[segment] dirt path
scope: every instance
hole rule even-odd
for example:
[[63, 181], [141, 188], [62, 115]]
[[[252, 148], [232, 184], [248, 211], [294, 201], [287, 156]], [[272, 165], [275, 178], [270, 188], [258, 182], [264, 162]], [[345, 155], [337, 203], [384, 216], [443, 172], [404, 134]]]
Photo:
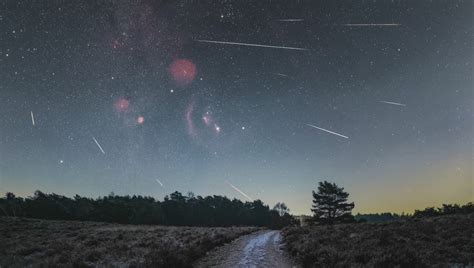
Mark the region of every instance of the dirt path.
[[279, 231], [269, 231], [267, 230], [240, 237], [231, 243], [214, 250], [196, 264], [196, 267], [295, 267], [294, 264], [281, 248], [281, 236]]

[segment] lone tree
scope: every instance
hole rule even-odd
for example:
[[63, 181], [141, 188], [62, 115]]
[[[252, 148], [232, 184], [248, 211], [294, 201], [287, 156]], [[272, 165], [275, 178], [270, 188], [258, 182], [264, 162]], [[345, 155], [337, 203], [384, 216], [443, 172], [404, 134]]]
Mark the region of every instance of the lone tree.
[[353, 217], [351, 214], [351, 210], [355, 207], [354, 203], [348, 203], [347, 200], [349, 193], [345, 192], [343, 187], [340, 187], [333, 183], [325, 181], [323, 182], [319, 182], [318, 191], [317, 193], [313, 191], [312, 193], [313, 197], [313, 203], [311, 211], [314, 213], [314, 219], [316, 222], [329, 224], [337, 222], [349, 222], [353, 221]]
[[274, 207], [273, 210], [277, 211], [280, 217], [284, 216], [285, 214], [289, 214], [290, 210], [289, 209], [286, 205], [286, 204], [282, 202], [278, 202]]

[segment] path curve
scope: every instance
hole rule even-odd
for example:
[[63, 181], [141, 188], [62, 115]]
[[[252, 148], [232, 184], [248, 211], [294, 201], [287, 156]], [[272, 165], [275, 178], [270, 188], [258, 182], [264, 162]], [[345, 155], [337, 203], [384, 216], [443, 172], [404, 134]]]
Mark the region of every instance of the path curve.
[[281, 235], [279, 231], [274, 231], [265, 230], [243, 236], [235, 240], [231, 243], [211, 251], [208, 255], [196, 263], [196, 267], [280, 267], [296, 267], [292, 261], [281, 248]]

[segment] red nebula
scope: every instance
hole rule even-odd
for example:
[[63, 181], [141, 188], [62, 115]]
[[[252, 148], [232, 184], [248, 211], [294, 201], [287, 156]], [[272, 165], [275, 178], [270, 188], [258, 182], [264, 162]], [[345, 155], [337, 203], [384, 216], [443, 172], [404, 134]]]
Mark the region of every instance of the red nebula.
[[112, 42], [112, 47], [115, 49], [121, 48], [122, 46], [122, 44], [118, 39], [114, 39]]
[[120, 36], [116, 37], [112, 37], [109, 42], [111, 43], [109, 45], [115, 50], [121, 49], [125, 47], [125, 41], [126, 41], [123, 36]]
[[171, 74], [172, 79], [180, 85], [186, 85], [190, 83], [194, 80], [196, 73], [196, 67], [194, 63], [189, 60], [185, 59], [177, 59], [172, 62], [169, 68], [170, 76]]
[[206, 114], [206, 115], [203, 116], [202, 119], [206, 125], [207, 126], [209, 126], [210, 125], [212, 120], [210, 116]]
[[129, 101], [127, 99], [123, 98], [119, 98], [115, 103], [114, 105], [116, 110], [119, 112], [124, 112], [128, 110], [129, 106]]
[[139, 124], [143, 124], [145, 120], [143, 116], [139, 116], [137, 119], [137, 123]]
[[194, 101], [192, 101], [188, 106], [186, 110], [186, 118], [188, 134], [192, 137], [196, 135], [192, 118], [192, 116], [194, 109]]

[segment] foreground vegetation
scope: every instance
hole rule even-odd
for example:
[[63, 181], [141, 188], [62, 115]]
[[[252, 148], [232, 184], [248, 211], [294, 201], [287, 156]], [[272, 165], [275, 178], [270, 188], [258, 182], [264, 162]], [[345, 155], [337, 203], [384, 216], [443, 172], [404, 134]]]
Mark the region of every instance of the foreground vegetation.
[[77, 195], [72, 198], [55, 194], [47, 194], [37, 190], [32, 197], [23, 198], [17, 197], [12, 193], [7, 193], [5, 198], [0, 198], [0, 216], [14, 216], [54, 220], [74, 220], [107, 222], [127, 224], [150, 224], [180, 226], [206, 226], [210, 227], [243, 226], [255, 226], [275, 228], [281, 228], [294, 222], [293, 217], [289, 215], [289, 211], [284, 204], [278, 203], [275, 209], [271, 209], [260, 200], [245, 203], [237, 199], [231, 200], [227, 197], [218, 195], [202, 197], [190, 193], [186, 196], [177, 191], [165, 197], [162, 202], [151, 197], [135, 196], [118, 196], [113, 194], [95, 199], [83, 197]]
[[302, 227], [288, 227], [283, 230], [283, 235], [287, 250], [305, 267], [363, 266], [380, 267], [391, 267], [395, 266], [408, 267], [413, 267], [469, 265], [474, 265], [474, 213], [469, 214], [457, 214], [431, 217], [413, 218], [385, 223], [360, 223], [325, 225]]
[[74, 221], [55, 221], [6, 217], [0, 217], [0, 267], [19, 266], [118, 266], [177, 267], [189, 267], [197, 259], [213, 248], [221, 245], [247, 233], [259, 230], [259, 228], [251, 227], [206, 228], [202, 227], [188, 227], [140, 226]]

